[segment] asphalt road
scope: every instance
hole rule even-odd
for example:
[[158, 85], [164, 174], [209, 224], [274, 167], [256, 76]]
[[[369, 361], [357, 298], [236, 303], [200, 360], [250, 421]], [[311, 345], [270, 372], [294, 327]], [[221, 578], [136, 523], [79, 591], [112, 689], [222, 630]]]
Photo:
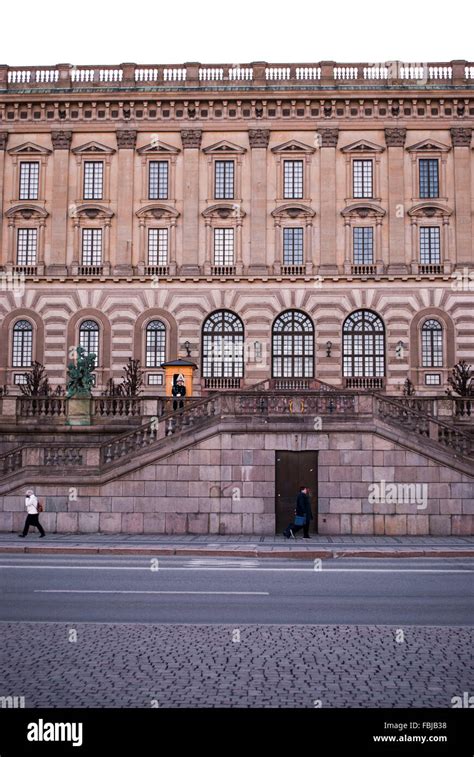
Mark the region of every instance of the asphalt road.
[[170, 558], [28, 555], [1, 555], [0, 560], [0, 621], [15, 621], [186, 624], [378, 624], [457, 626], [472, 625], [474, 621], [474, 559], [343, 559], [312, 562], [289, 560], [258, 560], [243, 558]]

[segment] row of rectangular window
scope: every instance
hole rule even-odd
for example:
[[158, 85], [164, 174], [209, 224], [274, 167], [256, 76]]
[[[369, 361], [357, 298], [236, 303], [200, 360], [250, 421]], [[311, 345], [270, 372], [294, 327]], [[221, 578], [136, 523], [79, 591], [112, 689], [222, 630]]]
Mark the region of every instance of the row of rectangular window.
[[[441, 261], [440, 227], [430, 226], [419, 228], [420, 260], [421, 265], [439, 265]], [[374, 227], [353, 227], [353, 265], [369, 265], [374, 263]], [[214, 266], [232, 266], [235, 262], [235, 228], [214, 228]], [[304, 229], [300, 227], [284, 227], [283, 232], [283, 265], [304, 265]], [[103, 230], [99, 228], [83, 228], [82, 233], [82, 265], [91, 266], [101, 266], [103, 261]], [[169, 228], [149, 228], [148, 233], [148, 265], [163, 266], [169, 264]], [[36, 228], [19, 228], [17, 239], [17, 266], [33, 266], [37, 264], [38, 232]]]
[[[304, 199], [304, 164], [302, 160], [285, 160], [283, 168], [283, 199]], [[233, 160], [216, 160], [214, 171], [214, 198], [222, 200], [235, 198], [235, 164]], [[148, 198], [152, 200], [169, 200], [169, 161], [150, 161], [148, 176]], [[104, 195], [104, 163], [100, 161], [84, 161], [83, 199], [88, 200], [102, 200]], [[439, 198], [439, 159], [419, 159], [419, 198]], [[355, 159], [353, 163], [353, 198], [360, 199], [373, 197], [373, 159]], [[20, 190], [19, 199], [24, 200], [37, 200], [39, 196], [39, 162], [20, 162]]]

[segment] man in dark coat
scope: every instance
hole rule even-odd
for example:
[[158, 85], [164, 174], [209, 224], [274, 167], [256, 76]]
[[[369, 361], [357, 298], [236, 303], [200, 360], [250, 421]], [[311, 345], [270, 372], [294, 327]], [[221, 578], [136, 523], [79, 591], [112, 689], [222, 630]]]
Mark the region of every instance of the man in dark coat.
[[283, 533], [286, 538], [295, 538], [294, 534], [302, 528], [304, 529], [304, 538], [308, 539], [310, 538], [309, 531], [310, 522], [313, 518], [311, 507], [311, 502], [309, 494], [309, 489], [305, 486], [301, 486], [297, 497], [295, 513], [299, 518], [304, 517], [304, 523], [300, 525], [296, 525], [294, 522], [290, 523]]
[[[182, 398], [186, 397], [186, 390], [185, 385], [184, 378], [183, 374], [179, 374], [176, 381], [173, 385], [172, 389], [172, 393], [173, 397]], [[184, 401], [180, 398], [179, 402], [175, 399], [173, 402], [173, 411], [175, 411], [179, 408], [180, 410], [184, 408]]]

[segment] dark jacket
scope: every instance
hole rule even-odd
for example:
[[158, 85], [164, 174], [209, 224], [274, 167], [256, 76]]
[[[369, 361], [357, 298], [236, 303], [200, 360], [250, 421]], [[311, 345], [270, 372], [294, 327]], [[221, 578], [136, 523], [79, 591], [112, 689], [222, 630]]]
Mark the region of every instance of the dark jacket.
[[311, 507], [311, 501], [309, 496], [303, 492], [299, 492], [297, 497], [296, 508], [296, 514], [299, 516], [306, 516], [307, 521], [312, 520], [313, 518]]
[[182, 397], [186, 396], [186, 389], [184, 385], [179, 385], [175, 383], [172, 388], [172, 393], [173, 397]]

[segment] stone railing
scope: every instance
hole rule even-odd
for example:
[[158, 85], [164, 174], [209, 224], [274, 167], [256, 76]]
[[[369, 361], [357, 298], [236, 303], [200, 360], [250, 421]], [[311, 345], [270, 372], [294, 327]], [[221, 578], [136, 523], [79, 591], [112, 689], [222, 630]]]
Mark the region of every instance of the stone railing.
[[420, 413], [408, 404], [373, 393], [333, 391], [257, 391], [216, 392], [201, 400], [187, 399], [182, 409], [171, 410], [168, 399], [158, 408], [158, 414], [142, 425], [99, 444], [87, 442], [80, 444], [54, 443], [44, 447], [40, 444], [27, 444], [0, 455], [0, 471], [4, 477], [11, 475], [17, 476], [21, 470], [41, 470], [44, 475], [63, 475], [62, 471], [66, 468], [79, 474], [97, 475], [117, 464], [130, 462], [131, 458], [144, 454], [149, 448], [158, 449], [169, 444], [169, 438], [182, 433], [193, 443], [192, 433], [223, 421], [232, 422], [242, 418], [246, 428], [255, 421], [259, 429], [259, 418], [278, 424], [295, 423], [294, 428], [319, 431], [324, 427], [344, 428], [343, 422], [348, 419], [353, 429], [356, 422], [362, 429], [378, 419], [404, 433], [415, 435], [458, 457], [467, 458], [471, 455], [474, 442], [470, 436], [451, 425], [442, 422], [427, 413]]
[[50, 418], [54, 418], [65, 419], [67, 410], [67, 398], [63, 396], [54, 396], [38, 397], [22, 396], [16, 398], [16, 412], [17, 418], [21, 420], [25, 419], [38, 418], [42, 420]]
[[289, 391], [281, 392], [271, 390], [264, 393], [248, 391], [244, 393], [227, 393], [220, 396], [220, 408], [222, 415], [238, 415], [286, 417], [303, 416], [314, 418], [324, 415], [352, 415], [359, 413], [371, 412], [370, 397], [368, 406], [364, 397], [353, 393], [308, 392]]
[[21, 469], [23, 464], [23, 458], [22, 447], [19, 447], [1, 455], [0, 456], [0, 473], [4, 476], [17, 471]]
[[458, 397], [442, 395], [443, 396], [414, 396], [399, 398], [392, 397], [392, 399], [417, 412], [427, 414], [436, 418], [466, 421], [474, 420], [474, 398], [462, 397]]
[[180, 431], [198, 427], [217, 415], [218, 398], [213, 395], [200, 401], [188, 403], [186, 407], [180, 410], [165, 413], [160, 417], [151, 418], [149, 422], [130, 432], [121, 435], [101, 446], [100, 460], [103, 465], [108, 465], [115, 462], [136, 452], [140, 452], [157, 443], [162, 443], [165, 438]]
[[123, 418], [130, 417], [139, 417], [143, 414], [142, 401], [142, 397], [110, 396], [93, 398], [93, 414], [95, 418], [108, 418], [119, 417]]
[[169, 65], [124, 63], [110, 66], [96, 66], [61, 64], [54, 66], [30, 66], [18, 67], [0, 66], [0, 90], [74, 91], [104, 89], [114, 90], [151, 88], [178, 89], [201, 88], [205, 89], [225, 87], [252, 89], [263, 87], [289, 86], [297, 88], [338, 87], [360, 85], [366, 87], [428, 86], [432, 84], [470, 85], [474, 78], [474, 63], [463, 60], [446, 62], [433, 62], [413, 63], [397, 61], [374, 63], [339, 63], [332, 61], [302, 64], [298, 63], [286, 64], [259, 62], [244, 64], [213, 64], [189, 63]]
[[384, 421], [438, 443], [461, 455], [470, 457], [474, 443], [469, 435], [449, 424], [442, 422], [426, 413], [418, 412], [404, 402], [383, 397], [379, 395], [374, 395], [377, 402], [376, 411], [379, 417]]

